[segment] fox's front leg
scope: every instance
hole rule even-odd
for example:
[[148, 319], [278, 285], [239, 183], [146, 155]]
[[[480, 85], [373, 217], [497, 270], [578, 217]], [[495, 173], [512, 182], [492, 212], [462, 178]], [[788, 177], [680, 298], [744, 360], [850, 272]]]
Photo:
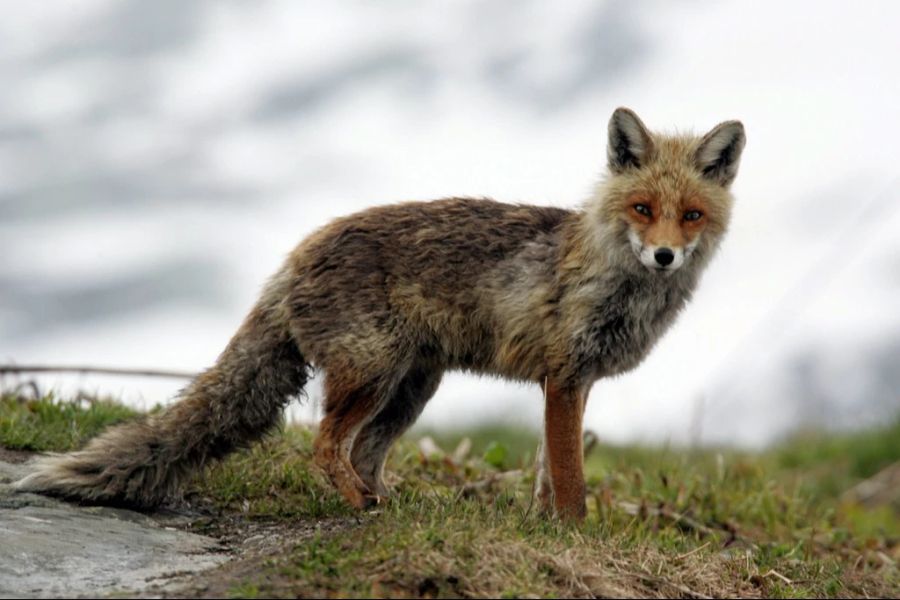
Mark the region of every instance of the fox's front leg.
[[[585, 485], [583, 469], [582, 419], [585, 397], [585, 390], [555, 385], [550, 381], [546, 386], [545, 424], [544, 439], [542, 446], [544, 471], [548, 474], [556, 514], [564, 519], [582, 520], [586, 514], [585, 495]], [[547, 501], [546, 494], [546, 478], [546, 473], [543, 477], [539, 476], [537, 481], [539, 500]]]

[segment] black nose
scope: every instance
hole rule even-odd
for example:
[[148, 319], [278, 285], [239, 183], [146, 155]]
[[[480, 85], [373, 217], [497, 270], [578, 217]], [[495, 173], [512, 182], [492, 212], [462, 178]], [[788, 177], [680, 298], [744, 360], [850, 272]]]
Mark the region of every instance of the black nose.
[[673, 251], [666, 247], [655, 250], [654, 257], [657, 263], [662, 266], [665, 267], [669, 265], [673, 262], [675, 257]]

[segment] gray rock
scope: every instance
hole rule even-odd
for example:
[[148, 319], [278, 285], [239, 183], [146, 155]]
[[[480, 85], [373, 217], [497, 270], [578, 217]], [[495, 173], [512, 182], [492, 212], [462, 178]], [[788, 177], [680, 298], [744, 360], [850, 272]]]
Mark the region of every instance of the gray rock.
[[167, 527], [172, 518], [107, 507], [82, 507], [38, 495], [15, 493], [8, 484], [28, 471], [28, 465], [16, 465], [0, 461], [0, 597], [55, 597], [98, 596], [168, 589], [178, 586], [189, 576], [220, 565], [230, 558], [221, 545], [213, 539]]

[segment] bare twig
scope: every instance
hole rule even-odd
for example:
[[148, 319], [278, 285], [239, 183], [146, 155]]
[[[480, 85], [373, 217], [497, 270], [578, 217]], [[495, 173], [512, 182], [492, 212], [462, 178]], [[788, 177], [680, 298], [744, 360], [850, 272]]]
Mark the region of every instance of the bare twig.
[[794, 582], [785, 576], [778, 572], [772, 569], [771, 569], [761, 577], [765, 578], [771, 576], [776, 577], [785, 583], [792, 586]]
[[461, 490], [461, 494], [464, 495], [484, 490], [492, 486], [493, 484], [520, 480], [523, 475], [523, 470], [513, 470], [490, 474], [489, 476], [479, 480], [468, 482], [464, 484]]
[[679, 555], [675, 557], [674, 561], [679, 561], [701, 551], [710, 545], [712, 541], [708, 541], [700, 546], [688, 552]]
[[191, 379], [197, 374], [179, 371], [171, 371], [152, 369], [132, 369], [103, 367], [81, 366], [21, 365], [0, 365], [0, 375], [24, 373], [68, 373], [91, 374], [100, 374], [120, 376], [135, 376], [183, 379]]
[[729, 526], [715, 524], [707, 525], [676, 511], [663, 507], [658, 508], [626, 501], [618, 501], [617, 506], [628, 514], [636, 516], [649, 515], [660, 517], [670, 520], [673, 524], [697, 532], [703, 536], [709, 536], [718, 531], [729, 535], [729, 543], [735, 541], [748, 542]]
[[712, 597], [701, 593], [686, 586], [670, 580], [648, 574], [636, 574], [636, 576], [645, 581], [656, 585], [657, 587], [668, 586], [677, 590], [687, 597], [711, 600]]

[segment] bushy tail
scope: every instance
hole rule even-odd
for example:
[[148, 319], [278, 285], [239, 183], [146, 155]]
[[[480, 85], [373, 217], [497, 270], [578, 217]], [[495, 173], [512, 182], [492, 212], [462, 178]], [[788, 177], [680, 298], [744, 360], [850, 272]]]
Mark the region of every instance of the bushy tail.
[[298, 349], [277, 309], [262, 302], [250, 314], [213, 367], [199, 375], [181, 394], [180, 400], [160, 414], [113, 428], [94, 439], [82, 451], [47, 457], [38, 462], [37, 471], [16, 483], [16, 489], [91, 501], [148, 507], [156, 505], [175, 492], [186, 477], [209, 462], [258, 439], [278, 422], [283, 409], [291, 397], [301, 392], [309, 377], [309, 367]]

